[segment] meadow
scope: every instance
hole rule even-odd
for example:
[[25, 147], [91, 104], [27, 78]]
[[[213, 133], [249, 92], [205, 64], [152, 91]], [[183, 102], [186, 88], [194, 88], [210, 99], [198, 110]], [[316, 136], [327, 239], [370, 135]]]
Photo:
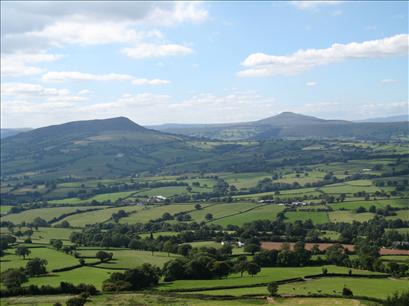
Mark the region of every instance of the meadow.
[[[354, 296], [368, 296], [383, 299], [396, 291], [403, 291], [407, 289], [409, 285], [409, 280], [387, 279], [356, 278], [340, 277], [332, 277], [330, 278], [322, 278], [293, 283], [284, 284], [279, 286], [278, 294], [283, 295], [301, 295], [328, 294], [342, 296], [342, 289], [345, 287], [352, 289]], [[200, 294], [213, 295], [230, 295], [234, 296], [251, 295], [269, 295], [266, 286], [261, 286], [259, 287], [241, 288], [233, 289], [215, 290], [201, 291]]]
[[[245, 274], [241, 278], [240, 274], [232, 274], [226, 278], [207, 280], [179, 280], [169, 283], [164, 283], [157, 289], [167, 291], [176, 291], [181, 289], [191, 291], [201, 288], [210, 288], [221, 286], [251, 286], [257, 284], [265, 284], [269, 282], [299, 277], [303, 277], [307, 275], [320, 274], [323, 267], [319, 266], [310, 266], [308, 267], [266, 267], [261, 269], [261, 272], [254, 276], [252, 276]], [[330, 265], [325, 267], [328, 269], [328, 273], [340, 273], [347, 274], [350, 268]], [[359, 274], [379, 274], [379, 273], [368, 271], [352, 269], [352, 273]]]

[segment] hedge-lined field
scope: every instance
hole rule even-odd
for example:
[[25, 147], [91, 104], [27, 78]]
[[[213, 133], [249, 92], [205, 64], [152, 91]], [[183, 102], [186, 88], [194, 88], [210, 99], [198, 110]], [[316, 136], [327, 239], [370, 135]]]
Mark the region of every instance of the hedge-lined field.
[[238, 214], [220, 219], [212, 222], [219, 225], [226, 226], [230, 224], [235, 225], [241, 226], [245, 223], [250, 222], [256, 220], [266, 220], [264, 219], [274, 220], [279, 212], [281, 212], [284, 208], [283, 206], [275, 205], [262, 205], [258, 204], [255, 208], [249, 211]]
[[67, 214], [75, 212], [78, 210], [83, 211], [91, 209], [103, 209], [105, 206], [78, 206], [74, 207], [58, 207], [44, 208], [32, 209], [28, 210], [15, 214], [10, 214], [2, 217], [2, 221], [8, 221], [12, 222], [16, 224], [20, 224], [24, 222], [28, 223], [33, 221], [35, 218], [39, 217], [47, 221], [49, 221], [64, 214]]
[[76, 227], [84, 227], [88, 224], [102, 223], [107, 221], [111, 218], [112, 214], [118, 212], [119, 210], [123, 210], [127, 212], [139, 211], [144, 208], [141, 206], [134, 205], [130, 206], [126, 206], [111, 208], [84, 213], [76, 214], [65, 218], [58, 223], [65, 221], [69, 222], [71, 226]]
[[8, 249], [5, 256], [1, 257], [0, 265], [2, 272], [10, 268], [14, 268], [23, 267], [27, 264], [28, 260], [38, 257], [39, 258], [46, 259], [48, 263], [47, 267], [47, 271], [49, 272], [54, 269], [62, 268], [79, 264], [79, 260], [72, 256], [56, 250], [46, 247], [30, 247], [31, 255], [27, 256], [25, 260], [21, 257], [15, 255], [15, 249], [13, 248]]
[[[142, 208], [135, 213], [130, 214], [128, 217], [122, 218], [120, 219], [120, 223], [130, 223], [128, 224], [137, 223], [146, 223], [151, 220], [161, 218], [165, 212], [172, 214], [183, 212], [187, 212], [190, 211], [195, 210], [194, 205], [196, 204], [172, 204], [168, 205], [152, 205], [142, 206]], [[207, 205], [201, 205], [204, 207]]]
[[[148, 251], [143, 251], [124, 249], [103, 249], [104, 251], [113, 253], [113, 260], [101, 264], [96, 267], [98, 267], [121, 269], [133, 268], [141, 265], [145, 263], [150, 263], [159, 267], [162, 267], [166, 262], [174, 259], [180, 256], [173, 254], [168, 255], [167, 253], [161, 252], [154, 252], [153, 256], [152, 253]], [[79, 249], [78, 252], [83, 256], [94, 256], [100, 250], [96, 249]]]
[[[161, 285], [158, 289], [166, 291], [168, 290], [172, 290], [188, 289], [194, 291], [195, 289], [206, 288], [211, 288], [221, 286], [250, 286], [256, 284], [293, 278], [322, 273], [322, 266], [310, 266], [308, 267], [271, 267], [262, 268], [259, 274], [252, 276], [245, 274], [241, 278], [239, 274], [231, 274], [229, 277], [221, 279], [203, 280], [180, 280]], [[328, 269], [328, 273], [342, 273], [347, 274], [350, 269], [346, 267], [342, 267], [330, 265], [325, 267]], [[352, 269], [352, 273], [359, 274], [379, 274], [379, 273], [368, 271]]]
[[[342, 277], [334, 278], [323, 278], [310, 280], [301, 282], [291, 283], [280, 285], [278, 293], [282, 295], [301, 295], [328, 294], [342, 296], [342, 289], [346, 287], [352, 290], [354, 295], [361, 296], [384, 299], [389, 295], [397, 291], [405, 291], [409, 286], [409, 280], [401, 279], [381, 279], [359, 278], [354, 278]], [[198, 293], [209, 295], [230, 295], [234, 296], [251, 295], [269, 295], [266, 286], [256, 287], [216, 290], [198, 291]]]

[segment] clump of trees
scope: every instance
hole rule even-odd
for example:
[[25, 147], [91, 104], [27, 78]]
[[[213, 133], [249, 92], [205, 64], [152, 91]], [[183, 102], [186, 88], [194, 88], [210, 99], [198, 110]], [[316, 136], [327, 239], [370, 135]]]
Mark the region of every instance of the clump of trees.
[[144, 264], [140, 267], [139, 267], [122, 272], [124, 273], [116, 272], [112, 273], [108, 279], [103, 283], [103, 290], [111, 292], [114, 291], [118, 291], [139, 290], [155, 286], [158, 284], [160, 278], [161, 272], [159, 268], [154, 266], [150, 264]]

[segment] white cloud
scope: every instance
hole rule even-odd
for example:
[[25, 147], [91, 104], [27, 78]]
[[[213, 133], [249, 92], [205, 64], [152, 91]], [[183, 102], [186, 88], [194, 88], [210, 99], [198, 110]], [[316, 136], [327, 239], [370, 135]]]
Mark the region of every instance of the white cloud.
[[155, 29], [141, 31], [141, 28], [147, 26], [169, 26], [180, 23], [189, 22], [201, 22], [207, 19], [208, 13], [203, 3], [197, 2], [106, 2], [29, 2], [25, 3], [13, 2], [2, 4], [2, 52], [14, 53], [20, 50], [43, 51], [55, 46], [60, 47], [66, 44], [79, 44], [86, 45], [116, 43], [135, 43], [148, 38], [163, 39], [163, 34]]
[[155, 79], [150, 79], [152, 80], [141, 78], [143, 79], [135, 79], [131, 82], [135, 85], [161, 85], [170, 84], [171, 82], [167, 80]]
[[77, 81], [131, 81], [135, 85], [162, 85], [171, 83], [167, 80], [155, 79], [137, 78], [131, 75], [125, 74], [110, 73], [106, 74], [98, 74], [86, 73], [74, 71], [63, 71], [57, 72], [54, 71], [45, 73], [42, 77], [42, 80], [48, 82], [54, 82]]
[[93, 92], [92, 90], [84, 89], [82, 91], [81, 89], [78, 93], [78, 95], [89, 95], [93, 93]]
[[310, 81], [306, 83], [306, 86], [310, 86], [310, 87], [318, 85], [316, 84], [318, 83], [314, 81]]
[[190, 48], [182, 45], [172, 44], [163, 44], [161, 45], [157, 44], [153, 44], [143, 43], [131, 48], [124, 48], [121, 52], [129, 57], [136, 59], [147, 58], [162, 57], [166, 56], [185, 55], [192, 53], [194, 51]]
[[239, 72], [238, 75], [242, 77], [258, 77], [276, 75], [293, 75], [310, 69], [316, 66], [338, 62], [343, 60], [352, 59], [383, 57], [397, 55], [406, 55], [408, 52], [408, 43], [409, 35], [405, 34], [400, 34], [382, 39], [360, 42], [361, 43], [354, 42], [346, 44], [339, 44], [337, 43], [326, 49], [315, 49], [299, 50], [293, 54], [281, 56], [279, 55], [269, 55], [262, 53], [254, 53], [249, 55], [242, 63], [243, 66], [249, 68]]
[[32, 54], [19, 53], [15, 54], [1, 54], [1, 73], [2, 77], [6, 76], [17, 77], [38, 74], [44, 71], [44, 69], [37, 67], [31, 65], [33, 64], [51, 62], [55, 61], [61, 58], [61, 55], [50, 54], [44, 53]]
[[95, 74], [87, 73], [72, 71], [65, 71], [55, 72], [51, 71], [53, 72], [48, 72], [42, 76], [42, 80], [45, 81], [61, 82], [64, 81], [130, 81], [135, 78], [131, 75], [123, 74], [112, 73], [106, 74]]
[[290, 1], [290, 5], [291, 4], [297, 8], [302, 10], [315, 9], [318, 7], [323, 6], [331, 6], [338, 5], [344, 1], [314, 1], [310, 0], [308, 1]]
[[41, 100], [45, 98], [47, 102], [60, 102], [62, 101], [67, 102], [84, 101], [85, 99], [84, 97], [76, 95], [71, 95], [69, 89], [52, 88], [44, 87], [40, 84], [24, 83], [3, 83], [1, 87], [1, 95], [7, 99], [13, 98], [14, 99], [28, 99], [32, 100], [32, 104], [36, 102], [34, 100], [40, 99]]
[[393, 79], [384, 79], [380, 81], [382, 82], [380, 83], [386, 84], [397, 83], [400, 81]]

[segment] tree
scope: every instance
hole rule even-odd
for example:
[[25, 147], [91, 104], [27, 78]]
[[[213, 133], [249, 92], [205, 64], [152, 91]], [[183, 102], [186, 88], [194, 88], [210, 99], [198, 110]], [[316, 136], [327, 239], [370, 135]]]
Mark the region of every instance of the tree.
[[68, 299], [66, 303], [67, 306], [81, 306], [85, 305], [86, 301], [87, 301], [86, 298], [82, 297], [75, 297]]
[[40, 275], [45, 274], [47, 273], [46, 266], [48, 264], [47, 260], [39, 258], [35, 258], [27, 262], [25, 270], [28, 275], [31, 276], [36, 276]]
[[52, 246], [53, 247], [57, 250], [60, 250], [62, 248], [63, 244], [62, 240], [58, 239], [52, 239], [50, 242]]
[[196, 210], [200, 210], [202, 208], [200, 204], [198, 203], [196, 204], [194, 205], [196, 206], [194, 206]]
[[226, 261], [214, 261], [212, 265], [211, 269], [214, 274], [220, 278], [225, 277], [230, 273], [231, 269], [230, 264]]
[[163, 268], [162, 272], [165, 281], [172, 281], [180, 279], [184, 279], [185, 275], [185, 268], [184, 266], [186, 262], [186, 260], [182, 258], [179, 258], [174, 260], [166, 262]]
[[242, 278], [244, 272], [247, 271], [247, 266], [248, 262], [246, 257], [244, 257], [244, 259], [239, 260], [234, 264], [233, 269], [236, 273], [240, 273]]
[[31, 251], [26, 247], [24, 246], [18, 246], [15, 251], [15, 254], [18, 256], [22, 256], [24, 260], [30, 253], [31, 255]]
[[259, 245], [255, 243], [249, 243], [248, 245], [247, 243], [244, 249], [245, 252], [248, 252], [252, 254], [252, 255], [256, 254], [254, 253], [260, 250], [260, 245]]
[[1, 274], [1, 280], [4, 285], [9, 289], [18, 288], [22, 285], [21, 284], [27, 281], [27, 277], [25, 273], [23, 268], [19, 268], [19, 269], [12, 268], [7, 270], [2, 273]]
[[175, 248], [177, 251], [177, 248], [175, 244], [170, 240], [167, 240], [163, 245], [163, 251], [168, 253], [168, 256], [170, 256], [170, 253], [175, 251]]
[[189, 244], [181, 244], [183, 245], [179, 245], [177, 249], [177, 253], [183, 256], [187, 256], [190, 252], [192, 248], [193, 247]]
[[385, 306], [405, 306], [409, 305], [409, 291], [404, 291], [406, 292], [402, 292], [398, 293], [398, 292], [393, 293], [393, 295], [387, 297], [386, 301], [382, 304]]
[[205, 216], [205, 219], [209, 221], [213, 219], [213, 215], [211, 213], [207, 213]]
[[268, 284], [267, 289], [269, 292], [271, 296], [275, 296], [276, 295], [278, 291], [278, 287], [279, 287], [277, 283], [278, 282], [272, 282]]
[[246, 269], [248, 274], [252, 276], [253, 276], [259, 273], [261, 269], [259, 265], [254, 262], [249, 262], [247, 265]]
[[348, 257], [345, 253], [345, 250], [341, 244], [334, 244], [326, 249], [326, 253], [327, 259], [330, 263], [338, 265], [342, 264], [342, 263], [348, 259]]
[[101, 250], [96, 253], [96, 258], [98, 258], [101, 262], [111, 260], [113, 256], [113, 253], [109, 253]]

